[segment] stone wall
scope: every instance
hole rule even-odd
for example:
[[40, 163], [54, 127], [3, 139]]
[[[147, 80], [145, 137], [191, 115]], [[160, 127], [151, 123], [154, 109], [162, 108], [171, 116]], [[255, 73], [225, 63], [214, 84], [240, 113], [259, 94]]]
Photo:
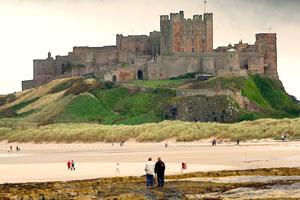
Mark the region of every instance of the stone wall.
[[180, 90], [176, 90], [176, 96], [180, 97], [189, 96], [203, 95], [208, 96], [224, 95], [231, 96], [235, 96], [235, 95], [232, 91], [228, 89], [217, 91], [209, 89], [178, 89]]
[[173, 77], [175, 77], [189, 73], [198, 72], [202, 72], [213, 75], [216, 75], [216, 69], [220, 68], [223, 69], [226, 67], [226, 62], [225, 53], [177, 53], [173, 55], [163, 55], [158, 58], [155, 62], [147, 62], [148, 74], [148, 80], [157, 79], [167, 79]]
[[166, 119], [173, 120], [187, 121], [192, 122], [192, 121], [197, 122], [199, 121], [204, 122], [215, 122], [226, 123], [235, 122], [237, 118], [238, 114], [238, 109], [237, 109], [234, 101], [230, 97], [226, 96], [211, 96], [211, 97], [200, 95], [193, 96], [181, 97], [177, 98], [176, 101], [172, 101], [169, 106], [168, 106], [163, 110]]
[[242, 96], [241, 91], [234, 92], [231, 90], [227, 89], [216, 91], [217, 90], [207, 89], [178, 89], [180, 90], [176, 90], [176, 96], [179, 97], [198, 96], [198, 95], [210, 97], [217, 96], [230, 96], [238, 103], [240, 108], [249, 110], [253, 112], [257, 112], [259, 111], [259, 107], [254, 103], [250, 101], [247, 97]]
[[34, 88], [34, 81], [32, 80], [24, 80], [26, 81], [22, 81], [22, 91]]
[[125, 37], [121, 34], [122, 35], [117, 34], [116, 36], [116, 40], [117, 48], [121, 50], [128, 50], [135, 53], [139, 55], [152, 55], [150, 41], [150, 37], [146, 35], [130, 35], [126, 37]]

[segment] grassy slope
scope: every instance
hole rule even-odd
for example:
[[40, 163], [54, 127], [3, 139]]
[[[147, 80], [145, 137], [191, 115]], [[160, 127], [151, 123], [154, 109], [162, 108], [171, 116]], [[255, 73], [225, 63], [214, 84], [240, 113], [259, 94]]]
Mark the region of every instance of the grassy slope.
[[[175, 137], [179, 141], [190, 141], [213, 137], [245, 140], [250, 139], [272, 138], [279, 139], [284, 134], [291, 138], [300, 138], [300, 118], [279, 120], [267, 119], [231, 124], [179, 122], [180, 121], [164, 121], [160, 114], [161, 108], [174, 97], [174, 90], [166, 89], [150, 89], [146, 92], [135, 91], [120, 87], [107, 90], [94, 90], [76, 95], [63, 96], [67, 85], [75, 81], [71, 79], [57, 81], [36, 89], [16, 94], [17, 100], [1, 107], [1, 111], [10, 108], [19, 113], [13, 118], [0, 120], [0, 140], [4, 140], [26, 142], [30, 141], [41, 142], [45, 141], [60, 142], [72, 142], [76, 141], [87, 142], [103, 141], [107, 142], [123, 140], [134, 138], [139, 141], [159, 141]], [[290, 116], [296, 116], [299, 112], [299, 106], [294, 104], [283, 91], [279, 82], [273, 82], [267, 79], [252, 75], [250, 79], [240, 78], [215, 78], [199, 84], [197, 88], [213, 88], [220, 87], [224, 89], [242, 90], [242, 94], [261, 107], [263, 113], [250, 113], [245, 110], [245, 119], [254, 119], [269, 116], [281, 117]], [[124, 124], [116, 126], [98, 125], [98, 121], [104, 124]], [[51, 125], [39, 126], [39, 124], [47, 124], [49, 123], [60, 123]], [[91, 126], [90, 122], [97, 122]], [[26, 128], [21, 128], [23, 123]]]
[[163, 121], [163, 119], [160, 115], [162, 106], [171, 99], [175, 95], [174, 91], [167, 89], [150, 89], [146, 92], [135, 91], [131, 91], [123, 87], [119, 87], [107, 90], [108, 89], [94, 90], [76, 95], [72, 94], [65, 96], [66, 90], [65, 85], [75, 81], [71, 79], [53, 85], [53, 87], [48, 89], [48, 94], [47, 94], [41, 98], [35, 98], [29, 101], [19, 103], [12, 106], [13, 111], [17, 111], [14, 117], [19, 119], [23, 123], [38, 123], [42, 125], [52, 123], [90, 123], [115, 124], [138, 124]]
[[[125, 124], [132, 125], [163, 121], [161, 114], [162, 107], [172, 99], [175, 95], [175, 90], [167, 89], [153, 89], [149, 88], [147, 92], [134, 91], [123, 87], [119, 87], [111, 89], [102, 89], [92, 90], [87, 93], [82, 93], [78, 95], [68, 95], [64, 97], [64, 92], [79, 80], [92, 84], [94, 81], [90, 79], [74, 78], [76, 79], [66, 79], [56, 80], [39, 88], [15, 94], [18, 100], [0, 107], [0, 114], [10, 108], [17, 113], [14, 117], [23, 123], [38, 123], [42, 124], [55, 123], [83, 123], [90, 122], [106, 124]], [[257, 76], [250, 76], [249, 80], [243, 77], [212, 78], [207, 81], [193, 84], [189, 87], [193, 88], [214, 89], [218, 88], [227, 89], [238, 91], [242, 90], [242, 94], [254, 102], [261, 108], [261, 112], [257, 113], [253, 113], [246, 110], [241, 110], [241, 116], [239, 120], [252, 120], [260, 118], [272, 117], [274, 118], [297, 117], [299, 113], [299, 106], [294, 104], [289, 98], [287, 94], [283, 92], [281, 83]], [[165, 86], [171, 83], [181, 83], [183, 80], [159, 80], [155, 81], [131, 81], [139, 85], [156, 86], [161, 85]]]
[[279, 81], [273, 81], [267, 78], [263, 78], [257, 75], [250, 75], [249, 79], [242, 77], [218, 77], [210, 79], [207, 81], [193, 84], [188, 87], [191, 89], [217, 89], [215, 88], [230, 89], [236, 91], [242, 91], [242, 95], [246, 97], [250, 100], [258, 105], [261, 111], [256, 113], [251, 112], [246, 110], [241, 110], [241, 115], [238, 121], [249, 120], [255, 120], [255, 119], [272, 117], [273, 118], [298, 117], [300, 110], [300, 106], [293, 103], [292, 101], [284, 91], [282, 86]]

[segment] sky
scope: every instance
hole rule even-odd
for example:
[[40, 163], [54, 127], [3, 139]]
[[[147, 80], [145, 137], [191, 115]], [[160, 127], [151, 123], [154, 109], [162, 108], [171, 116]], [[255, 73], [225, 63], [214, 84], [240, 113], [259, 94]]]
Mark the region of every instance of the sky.
[[[33, 59], [45, 59], [50, 51], [54, 55], [66, 55], [72, 51], [73, 46], [98, 46], [115, 45], [116, 34], [131, 35], [149, 34], [153, 30], [159, 30], [160, 20], [159, 16], [184, 10], [186, 18], [191, 18], [195, 14], [204, 14], [204, 0], [125, 0], [0, 0], [0, 94], [6, 94], [21, 91], [21, 81], [33, 79]], [[300, 99], [300, 65], [299, 61], [300, 51], [300, 0], [207, 0], [205, 11], [214, 13], [214, 47], [237, 43], [241, 40], [250, 44], [255, 44], [255, 34], [272, 32], [277, 33], [278, 71], [280, 79], [288, 93], [293, 95]]]

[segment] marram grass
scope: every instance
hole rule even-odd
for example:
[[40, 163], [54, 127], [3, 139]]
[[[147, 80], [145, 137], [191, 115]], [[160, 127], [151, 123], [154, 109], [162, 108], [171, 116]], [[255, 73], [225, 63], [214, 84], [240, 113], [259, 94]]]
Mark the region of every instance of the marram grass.
[[139, 125], [104, 125], [92, 123], [75, 123], [54, 124], [43, 126], [38, 126], [33, 123], [24, 123], [24, 129], [22, 126], [22, 121], [14, 120], [0, 120], [0, 141], [7, 140], [10, 142], [33, 142], [37, 143], [50, 142], [64, 143], [81, 142], [89, 143], [98, 142], [118, 142], [121, 140], [135, 139], [139, 142], [158, 142], [172, 138], [176, 138], [177, 141], [195, 141], [208, 138], [226, 139], [234, 141], [237, 139], [243, 140], [260, 139], [272, 138], [270, 139], [280, 139], [282, 135], [286, 135], [291, 139], [300, 139], [300, 118], [295, 119], [283, 119], [279, 120], [273, 119], [264, 119], [253, 121], [245, 121], [240, 123], [230, 124], [195, 122], [165, 121], [158, 123], [151, 123]]

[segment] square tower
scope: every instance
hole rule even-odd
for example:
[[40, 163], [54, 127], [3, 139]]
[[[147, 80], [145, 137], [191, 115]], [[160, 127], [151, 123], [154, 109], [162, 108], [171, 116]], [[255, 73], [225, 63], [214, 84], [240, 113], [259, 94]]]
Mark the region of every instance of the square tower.
[[194, 15], [192, 19], [184, 19], [184, 12], [180, 11], [179, 13], [170, 13], [170, 19], [168, 15], [164, 15], [160, 16], [160, 22], [161, 36], [160, 40], [161, 52], [163, 54], [175, 53], [184, 52], [213, 52], [213, 13], [205, 13], [203, 19], [201, 15]]

